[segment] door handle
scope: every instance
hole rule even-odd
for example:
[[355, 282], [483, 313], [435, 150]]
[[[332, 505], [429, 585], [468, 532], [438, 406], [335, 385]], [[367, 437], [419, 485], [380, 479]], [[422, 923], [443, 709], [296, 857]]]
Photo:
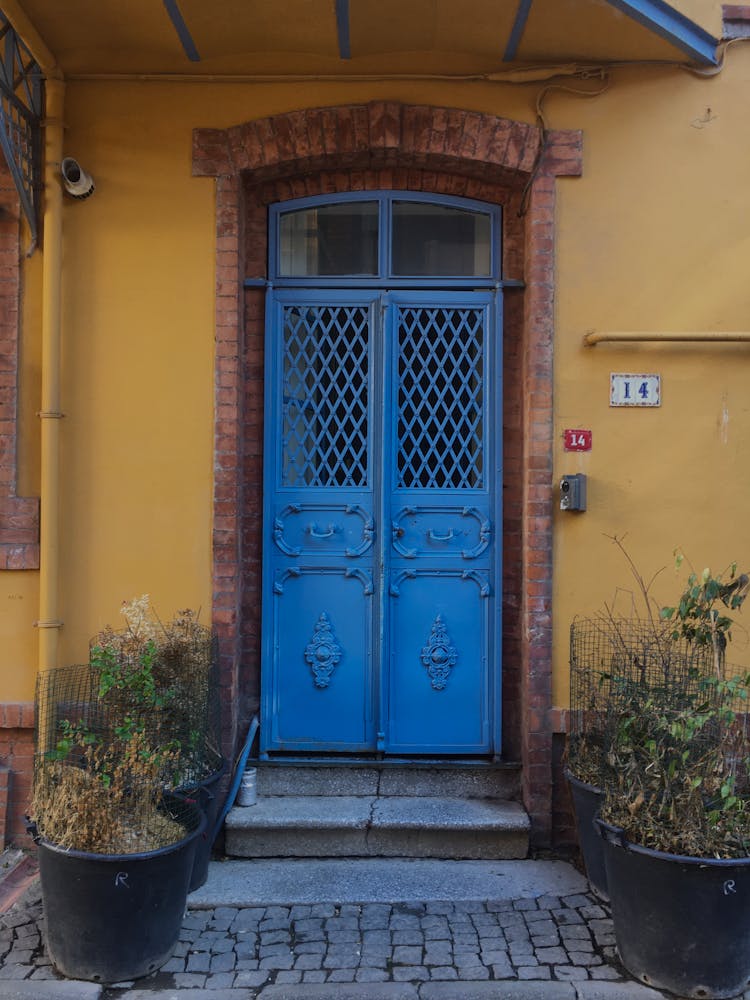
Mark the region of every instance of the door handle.
[[336, 532], [340, 530], [340, 526], [330, 523], [327, 530], [319, 531], [315, 523], [311, 523], [307, 529], [311, 537], [318, 539], [325, 539], [333, 536]]
[[433, 529], [429, 529], [427, 532], [428, 539], [432, 541], [445, 542], [450, 541], [454, 536], [454, 531], [451, 527], [446, 534], [441, 534]]

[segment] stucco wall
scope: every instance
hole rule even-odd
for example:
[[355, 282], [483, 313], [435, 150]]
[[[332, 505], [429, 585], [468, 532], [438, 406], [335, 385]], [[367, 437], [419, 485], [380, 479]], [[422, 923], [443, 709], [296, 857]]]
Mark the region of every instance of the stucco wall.
[[[554, 558], [555, 704], [567, 701], [567, 628], [573, 615], [590, 613], [630, 582], [626, 565], [605, 535], [627, 533], [628, 547], [647, 575], [670, 562], [677, 544], [697, 563], [719, 569], [734, 557], [747, 565], [750, 547], [744, 516], [750, 490], [748, 377], [750, 346], [582, 347], [586, 330], [750, 330], [750, 286], [747, 281], [750, 135], [745, 125], [750, 52], [736, 45], [719, 77], [699, 80], [680, 70], [615, 70], [608, 92], [588, 101], [552, 91], [544, 103], [550, 126], [584, 131], [584, 174], [558, 181], [555, 371], [556, 471], [589, 474], [589, 510], [583, 515], [556, 514]], [[296, 108], [383, 99], [464, 107], [533, 123], [536, 89], [484, 84], [411, 83], [234, 85], [70, 82], [67, 89], [66, 148], [96, 177], [97, 193], [84, 203], [66, 202], [64, 216], [63, 453], [61, 663], [85, 659], [88, 637], [107, 621], [115, 622], [120, 601], [148, 591], [161, 613], [200, 605], [204, 622], [210, 620], [211, 566], [214, 273], [214, 181], [191, 176], [191, 133], [195, 126], [221, 127]], [[0, 701], [31, 698], [36, 659], [35, 574], [4, 573], [0, 578], [1, 616], [12, 642], [3, 654]], [[20, 483], [33, 493], [38, 459], [34, 412], [38, 407], [38, 260], [24, 266], [27, 295], [22, 347]], [[664, 402], [659, 410], [613, 410], [607, 403], [610, 371], [660, 372]], [[565, 455], [561, 437], [564, 427], [591, 428], [594, 448], [588, 455]], [[669, 600], [678, 586], [670, 568], [657, 580], [657, 597]], [[734, 652], [748, 658], [739, 633]]]

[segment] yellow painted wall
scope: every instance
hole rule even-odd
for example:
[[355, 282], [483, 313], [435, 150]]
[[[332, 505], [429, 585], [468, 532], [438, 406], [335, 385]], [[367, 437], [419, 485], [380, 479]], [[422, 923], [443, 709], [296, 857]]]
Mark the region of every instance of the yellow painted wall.
[[[747, 122], [750, 47], [734, 46], [723, 75], [698, 80], [679, 70], [616, 70], [607, 93], [590, 101], [551, 92], [544, 106], [551, 126], [584, 130], [584, 177], [559, 180], [555, 365], [556, 473], [583, 471], [589, 475], [589, 511], [583, 515], [556, 514], [554, 552], [555, 704], [567, 702], [567, 631], [572, 616], [592, 612], [629, 580], [627, 567], [606, 535], [627, 533], [629, 549], [646, 574], [672, 563], [672, 549], [680, 544], [695, 563], [719, 569], [733, 558], [750, 566], [746, 512], [750, 492], [750, 346], [582, 347], [586, 330], [750, 330], [750, 284], [747, 280], [750, 138]], [[533, 122], [537, 90], [489, 84], [405, 82], [264, 85], [70, 82], [67, 90], [66, 147], [95, 177], [97, 193], [84, 203], [66, 201], [64, 210], [62, 534], [61, 663], [85, 659], [89, 636], [108, 621], [116, 624], [121, 601], [148, 591], [164, 616], [184, 606], [203, 607], [203, 621], [210, 620], [212, 471], [214, 182], [191, 176], [191, 132], [194, 126], [222, 127], [290, 109], [381, 99], [464, 107]], [[35, 669], [35, 574], [1, 574], [0, 626], [14, 635], [0, 682], [0, 701], [30, 696]], [[33, 412], [38, 405], [37, 262], [26, 267], [28, 296], [23, 363], [21, 481], [34, 491], [38, 452]], [[611, 409], [607, 403], [610, 371], [660, 372], [664, 405], [657, 411]], [[591, 428], [594, 448], [588, 455], [565, 455], [560, 437], [565, 426]], [[659, 579], [657, 597], [669, 601], [678, 586], [670, 568]]]
[[722, 33], [722, 5], [711, 0], [671, 0], [671, 6], [719, 39]]
[[38, 616], [38, 574], [29, 571], [0, 572], [0, 635], [2, 639], [2, 652], [0, 656], [0, 701], [5, 702], [27, 701], [33, 699], [37, 653], [37, 635], [33, 625]]
[[[674, 603], [687, 574], [675, 575], [672, 551], [680, 545], [699, 571], [708, 564], [716, 573], [736, 558], [745, 570], [750, 564], [750, 534], [746, 512], [750, 489], [750, 345], [581, 345], [585, 330], [750, 330], [750, 285], [748, 281], [750, 190], [744, 179], [750, 148], [744, 94], [750, 81], [750, 49], [733, 48], [723, 75], [709, 82], [686, 75], [626, 72], [616, 75], [610, 92], [580, 108], [567, 99], [551, 97], [548, 107], [556, 126], [583, 125], [585, 133], [585, 177], [560, 183], [558, 243], [557, 330], [555, 350], [556, 430], [582, 426], [593, 430], [593, 450], [587, 455], [567, 454], [557, 445], [556, 472], [586, 472], [589, 477], [589, 511], [581, 516], [557, 512], [555, 524], [555, 703], [567, 703], [567, 630], [573, 615], [594, 612], [620, 588], [634, 587], [627, 565], [607, 536], [627, 534], [626, 544], [645, 577], [666, 566], [653, 588], [660, 603]], [[662, 407], [652, 410], [608, 407], [609, 372], [656, 372], [662, 375]], [[738, 627], [729, 658], [748, 663], [748, 634]]]

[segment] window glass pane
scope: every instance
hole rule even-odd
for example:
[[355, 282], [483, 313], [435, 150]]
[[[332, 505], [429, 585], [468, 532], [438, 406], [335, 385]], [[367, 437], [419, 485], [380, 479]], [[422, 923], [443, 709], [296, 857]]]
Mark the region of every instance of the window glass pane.
[[398, 440], [397, 459], [397, 486], [408, 489], [482, 489], [484, 484], [484, 363], [485, 343], [484, 312], [482, 308], [429, 306], [419, 307], [399, 307], [396, 328], [399, 374], [397, 421]]
[[425, 276], [490, 276], [490, 245], [491, 219], [489, 214], [425, 203], [396, 201], [393, 206], [392, 266], [394, 275]]
[[290, 277], [348, 275], [378, 275], [378, 225], [379, 207], [377, 202], [354, 202], [343, 204], [334, 204], [284, 213], [280, 218], [279, 234], [280, 252], [280, 275]]
[[292, 304], [284, 307], [283, 335], [283, 388], [281, 448], [281, 486], [286, 487], [366, 487], [368, 483], [368, 422], [370, 313], [366, 305], [316, 305]]

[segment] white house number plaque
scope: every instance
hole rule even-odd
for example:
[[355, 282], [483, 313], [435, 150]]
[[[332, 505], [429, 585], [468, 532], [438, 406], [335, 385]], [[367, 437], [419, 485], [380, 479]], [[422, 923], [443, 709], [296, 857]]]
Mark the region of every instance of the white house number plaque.
[[661, 403], [661, 376], [657, 374], [640, 374], [610, 373], [610, 407], [658, 407]]

